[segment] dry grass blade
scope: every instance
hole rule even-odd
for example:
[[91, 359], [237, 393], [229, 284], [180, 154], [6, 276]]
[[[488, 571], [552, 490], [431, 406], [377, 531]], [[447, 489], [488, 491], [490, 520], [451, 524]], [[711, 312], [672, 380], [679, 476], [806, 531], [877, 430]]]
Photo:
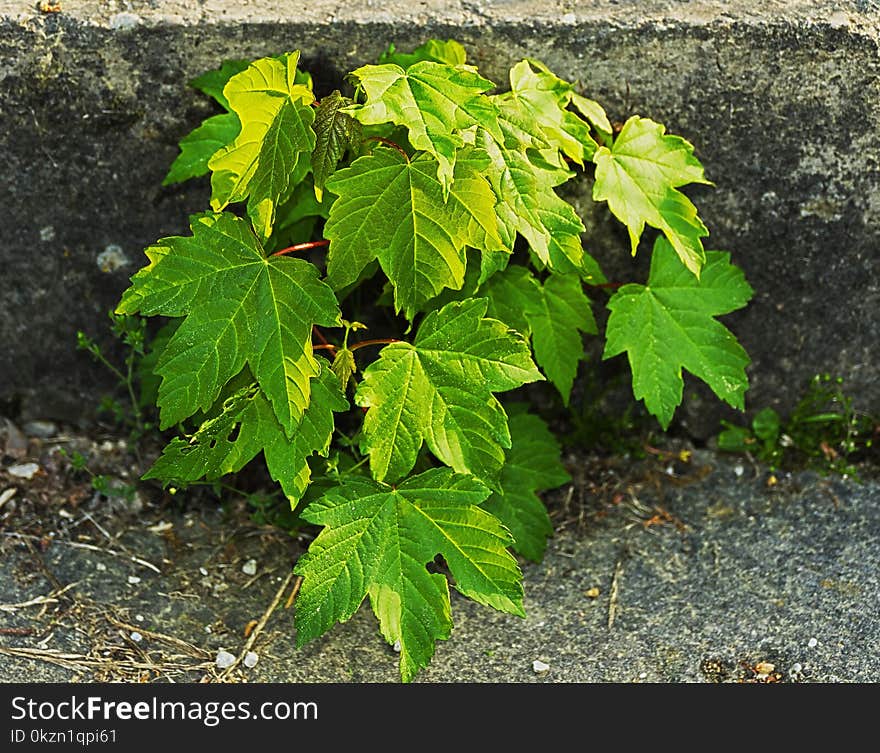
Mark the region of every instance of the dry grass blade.
[[610, 588], [609, 605], [607, 626], [610, 631], [612, 629], [617, 615], [619, 594], [620, 580], [623, 570], [623, 556], [617, 560]]
[[[130, 561], [147, 568], [160, 575], [162, 571], [155, 565], [138, 557], [112, 549], [85, 543], [75, 542], [57, 538], [52, 538], [51, 543], [108, 554], [112, 556]], [[31, 535], [12, 532], [2, 532], [2, 536], [24, 540], [35, 541], [42, 541], [42, 537]]]
[[50, 649], [42, 649], [23, 647], [0, 647], [0, 655], [6, 655], [51, 663], [79, 671], [86, 671], [92, 669], [101, 669], [119, 671], [148, 671], [157, 673], [170, 671], [185, 672], [210, 669], [213, 665], [210, 661], [196, 664], [173, 663], [165, 662], [158, 664], [147, 661], [120, 660], [109, 657], [101, 657], [95, 658], [88, 655], [64, 652]]
[[78, 585], [78, 581], [67, 585], [60, 589], [57, 589], [44, 596], [38, 596], [26, 601], [12, 604], [0, 604], [0, 611], [10, 612], [14, 612], [20, 609], [32, 606], [38, 606], [52, 604], [58, 602], [58, 597], [62, 595], [69, 590]]
[[283, 596], [294, 577], [293, 571], [291, 570], [277, 591], [272, 601], [263, 614], [258, 623], [251, 633], [244, 646], [236, 658], [233, 664], [228, 667], [220, 676], [221, 680], [226, 679], [229, 675], [244, 659], [255, 643], [257, 638], [262, 632], [271, 616], [280, 603]]
[[107, 614], [106, 620], [111, 624], [130, 633], [135, 632], [140, 634], [146, 638], [157, 641], [179, 648], [187, 654], [195, 658], [202, 659], [211, 659], [211, 653], [183, 640], [169, 635], [149, 630], [139, 626], [135, 626], [118, 620]]

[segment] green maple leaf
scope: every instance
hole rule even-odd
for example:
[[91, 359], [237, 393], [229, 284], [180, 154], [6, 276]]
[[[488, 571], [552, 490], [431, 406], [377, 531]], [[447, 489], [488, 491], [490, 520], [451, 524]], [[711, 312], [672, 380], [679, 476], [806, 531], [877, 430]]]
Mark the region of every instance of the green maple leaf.
[[340, 348], [337, 352], [331, 366], [331, 370], [337, 378], [343, 390], [346, 390], [350, 382], [354, 382], [353, 376], [357, 371], [357, 367], [353, 352], [347, 348]]
[[[560, 79], [539, 62], [525, 59], [510, 70], [511, 91], [508, 96], [521, 107], [525, 118], [520, 117], [518, 122], [529, 121], [534, 124], [528, 129], [533, 132], [536, 128], [545, 142], [559, 149], [578, 164], [583, 165], [584, 159], [590, 159], [598, 146], [590, 134], [590, 124], [567, 109], [575, 93], [571, 84]], [[599, 113], [590, 109], [590, 101], [580, 97], [577, 104], [579, 110], [584, 107], [595, 116]]]
[[543, 420], [527, 412], [524, 404], [509, 405], [511, 443], [500, 478], [501, 491], [495, 492], [482, 506], [500, 520], [511, 532], [514, 538], [514, 550], [533, 561], [538, 562], [543, 558], [548, 538], [553, 532], [553, 526], [545, 506], [536, 493], [556, 488], [571, 480], [560, 460], [561, 447]]
[[657, 417], [665, 430], [682, 398], [682, 367], [706, 382], [716, 395], [736, 408], [742, 409], [748, 382], [745, 371], [749, 358], [732, 333], [713, 318], [744, 307], [754, 293], [740, 269], [730, 263], [729, 254], [715, 251], [707, 252], [707, 259], [699, 281], [683, 265], [668, 241], [659, 236], [654, 246], [648, 285], [629, 284], [620, 288], [609, 301], [610, 316], [607, 324], [604, 359], [626, 352], [632, 371], [635, 399], [643, 399], [648, 410]]
[[594, 100], [585, 97], [572, 91], [571, 96], [571, 103], [592, 126], [607, 140], [611, 139], [613, 130], [612, 126], [604, 109], [599, 103]]
[[160, 355], [156, 372], [162, 376], [158, 399], [162, 429], [174, 424], [201, 410], [208, 411], [225, 383], [248, 363], [286, 433], [291, 436], [309, 402], [310, 382], [321, 370], [311, 350], [312, 325], [340, 326], [338, 302], [331, 289], [318, 279], [317, 269], [309, 262], [284, 256], [268, 257], [247, 221], [226, 213], [208, 213], [191, 218], [192, 236], [164, 238], [146, 251], [151, 263], [136, 274], [121, 299], [117, 312], [186, 317]]
[[393, 482], [411, 471], [423, 442], [445, 464], [462, 473], [469, 473], [494, 488], [504, 460], [504, 448], [511, 446], [506, 414], [493, 393], [512, 389], [542, 378], [532, 362], [526, 341], [499, 321], [485, 318], [488, 300], [482, 298], [449, 304], [425, 317], [413, 343], [397, 342], [383, 348], [378, 359], [366, 368], [354, 400], [357, 404], [368, 408], [363, 427], [362, 451], [369, 456], [374, 479]]
[[466, 51], [461, 44], [453, 40], [444, 41], [435, 39], [431, 39], [414, 49], [412, 53], [398, 53], [394, 44], [390, 44], [388, 49], [379, 57], [378, 64], [395, 64], [405, 69], [416, 63], [423, 61], [430, 61], [447, 64], [451, 66], [461, 66], [466, 64]]
[[334, 427], [333, 413], [347, 410], [349, 406], [342, 394], [338, 382], [328, 368], [324, 367], [319, 376], [312, 381], [312, 397], [292, 436], [288, 436], [258, 385], [252, 384], [237, 391], [226, 400], [219, 415], [204, 422], [190, 439], [174, 438], [143, 478], [159, 478], [165, 483], [184, 484], [203, 478], [214, 480], [228, 473], [237, 472], [262, 451], [271, 477], [279, 483], [292, 505], [302, 497], [311, 480], [308, 458], [315, 453], [326, 457]]
[[456, 66], [430, 61], [420, 61], [405, 69], [395, 64], [370, 65], [359, 68], [352, 75], [366, 94], [366, 103], [347, 110], [363, 124], [393, 123], [408, 128], [410, 143], [414, 149], [427, 151], [436, 158], [439, 180], [445, 192], [452, 182], [456, 151], [467, 143], [461, 132], [479, 125], [498, 139], [502, 138], [498, 125], [495, 104], [483, 94], [495, 85], [477, 74], [475, 69], [468, 66]]
[[662, 231], [685, 265], [697, 277], [706, 258], [701, 238], [708, 235], [708, 230], [697, 215], [697, 209], [678, 187], [691, 183], [712, 184], [704, 178], [703, 168], [693, 153], [693, 146], [682, 138], [665, 134], [665, 127], [651, 120], [634, 116], [627, 121], [611, 147], [600, 147], [593, 157], [596, 167], [593, 197], [594, 201], [607, 201], [610, 210], [628, 229], [634, 256], [646, 223]]
[[[495, 207], [500, 235], [507, 247], [512, 249], [517, 232], [525, 238], [542, 263], [563, 270], [582, 267], [584, 256], [580, 235], [586, 229], [575, 209], [555, 193], [553, 187], [566, 180], [569, 173], [539, 170], [523, 150], [499, 144], [486, 132], [480, 132], [479, 142], [490, 157], [491, 165], [487, 177], [498, 200]], [[502, 128], [507, 131], [507, 121], [502, 121]]]
[[589, 300], [584, 293], [580, 277], [576, 274], [550, 274], [542, 285], [524, 266], [515, 265], [492, 277], [482, 290], [489, 298], [489, 314], [501, 320], [531, 340], [536, 361], [549, 380], [556, 386], [567, 406], [579, 361], [585, 356], [581, 333], [597, 334], [598, 330], [590, 306]]
[[333, 174], [339, 161], [347, 150], [356, 148], [362, 141], [362, 129], [360, 123], [341, 109], [352, 104], [352, 100], [341, 95], [337, 89], [329, 95], [323, 97], [315, 113], [314, 129], [316, 134], [316, 144], [311, 159], [315, 191], [318, 201], [322, 201], [322, 193], [325, 182]]
[[488, 490], [474, 478], [458, 475], [447, 469], [432, 469], [393, 487], [360, 478], [349, 478], [304, 509], [303, 518], [324, 528], [294, 569], [304, 579], [297, 601], [296, 622], [298, 647], [323, 633], [336, 622], [349, 619], [368, 595], [386, 641], [400, 644], [400, 672], [405, 682], [430, 661], [436, 640], [448, 639], [452, 626], [447, 577], [426, 568], [439, 554], [444, 558], [458, 591], [482, 604], [524, 617], [520, 568], [506, 548], [512, 541], [509, 533], [494, 517], [477, 506], [488, 496]]
[[204, 175], [209, 172], [209, 162], [213, 155], [233, 141], [240, 131], [240, 126], [237, 115], [233, 113], [224, 113], [209, 118], [180, 141], [180, 152], [171, 166], [162, 184], [166, 186]]
[[356, 282], [366, 266], [376, 258], [394, 287], [395, 310], [404, 312], [410, 320], [422, 304], [446, 288], [461, 289], [466, 269], [465, 246], [488, 250], [502, 248], [494, 212], [495, 196], [477, 168], [487, 165], [487, 158], [479, 153], [464, 157], [455, 167], [455, 180], [446, 199], [436, 175], [437, 161], [425, 153], [410, 161], [393, 149], [379, 147], [372, 154], [359, 158], [349, 167], [335, 172], [326, 185], [337, 197], [323, 232], [330, 241], [327, 260], [327, 281], [336, 291]]
[[231, 109], [239, 118], [241, 129], [234, 141], [215, 154], [208, 164], [213, 171], [211, 207], [218, 212], [232, 202], [248, 199], [248, 211], [259, 234], [265, 239], [270, 235], [277, 206], [285, 201], [296, 184], [296, 176], [301, 179], [309, 168], [309, 156], [315, 146], [314, 113], [310, 105], [314, 100], [311, 88], [297, 80], [297, 64], [300, 54], [296, 52], [276, 58], [265, 58], [255, 61], [245, 70], [230, 78], [223, 91]]

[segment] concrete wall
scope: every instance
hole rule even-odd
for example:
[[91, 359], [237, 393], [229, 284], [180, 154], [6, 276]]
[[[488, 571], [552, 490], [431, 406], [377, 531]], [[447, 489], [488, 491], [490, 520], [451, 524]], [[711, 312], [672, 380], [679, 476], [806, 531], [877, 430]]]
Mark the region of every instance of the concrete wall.
[[[162, 235], [185, 232], [187, 214], [207, 207], [206, 184], [162, 189], [159, 183], [176, 153], [176, 141], [211, 110], [208, 103], [184, 82], [228, 57], [254, 57], [299, 48], [321, 91], [336, 83], [343, 72], [374, 58], [391, 41], [406, 49], [431, 36], [459, 38], [485, 74], [502, 84], [507, 67], [525, 55], [541, 58], [562, 76], [576, 79], [619, 120], [634, 112], [657, 119], [692, 141], [716, 188], [692, 191], [711, 232], [708, 247], [730, 250], [758, 293], [749, 309], [725, 319], [753, 357], [748, 405], [788, 407], [811, 374], [827, 370], [844, 376], [863, 407], [880, 410], [880, 50], [880, 7], [877, 2], [752, 2], [525, 1], [403, 2], [399, 0], [302, 3], [232, 0], [149, 2], [64, 2], [61, 13], [41, 14], [34, 5], [0, 0], [0, 204], [4, 211], [0, 269], [0, 412], [21, 412], [25, 418], [83, 419], [108, 380], [84, 353], [74, 351], [76, 329], [106, 338], [106, 314], [143, 260], [141, 248]], [[617, 233], [599, 211], [584, 242], [617, 274], [633, 277], [627, 254], [610, 254], [608, 239]], [[721, 413], [704, 390], [692, 389], [681, 414], [687, 429], [705, 435]], [[119, 267], [107, 270], [108, 246]]]

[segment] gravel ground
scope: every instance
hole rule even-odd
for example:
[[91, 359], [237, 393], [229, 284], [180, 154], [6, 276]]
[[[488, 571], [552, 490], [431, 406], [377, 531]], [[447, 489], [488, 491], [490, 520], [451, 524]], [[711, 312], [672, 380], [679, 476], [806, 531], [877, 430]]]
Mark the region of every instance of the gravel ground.
[[[812, 472], [776, 475], [744, 458], [695, 450], [687, 463], [675, 458], [676, 448], [640, 461], [573, 454], [566, 459], [575, 480], [547, 498], [557, 528], [543, 564], [523, 563], [527, 618], [510, 617], [453, 595], [454, 631], [417, 682], [880, 682], [880, 481], [826, 478]], [[91, 472], [106, 474], [117, 487], [136, 476], [137, 462], [116, 439], [60, 436], [43, 427], [45, 436], [16, 434], [7, 423], [0, 486], [0, 681], [80, 681], [397, 682], [397, 654], [381, 640], [374, 617], [365, 606], [349, 621], [298, 651], [294, 646], [291, 564], [309, 542], [309, 530], [296, 538], [253, 521], [248, 503], [232, 494], [222, 504], [203, 490], [172, 496], [146, 484], [126, 495], [94, 492], [88, 472], [74, 469], [59, 449], [86, 455]]]

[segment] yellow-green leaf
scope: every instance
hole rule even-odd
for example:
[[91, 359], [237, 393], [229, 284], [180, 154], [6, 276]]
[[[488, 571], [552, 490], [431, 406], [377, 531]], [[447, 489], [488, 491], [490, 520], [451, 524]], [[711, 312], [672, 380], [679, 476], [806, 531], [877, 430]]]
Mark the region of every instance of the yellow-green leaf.
[[213, 172], [211, 206], [217, 212], [231, 203], [248, 199], [248, 211], [260, 236], [265, 239], [271, 234], [276, 207], [285, 201], [296, 184], [290, 177], [308, 167], [311, 153], [315, 145], [315, 134], [311, 126], [315, 116], [310, 105], [314, 100], [311, 88], [297, 81], [297, 64], [300, 54], [296, 52], [276, 58], [264, 58], [256, 61], [243, 71], [230, 78], [223, 91], [231, 109], [239, 118], [241, 129], [235, 140], [212, 157], [208, 165]]
[[634, 256], [646, 223], [663, 233], [684, 264], [695, 276], [699, 276], [706, 257], [701, 238], [708, 235], [708, 231], [698, 216], [696, 206], [677, 188], [690, 183], [711, 184], [704, 177], [703, 167], [693, 154], [693, 146], [681, 137], [665, 134], [665, 127], [649, 119], [633, 116], [627, 121], [611, 147], [601, 146], [592, 157], [597, 167], [592, 197], [596, 201], [607, 201], [610, 210], [628, 228]]

